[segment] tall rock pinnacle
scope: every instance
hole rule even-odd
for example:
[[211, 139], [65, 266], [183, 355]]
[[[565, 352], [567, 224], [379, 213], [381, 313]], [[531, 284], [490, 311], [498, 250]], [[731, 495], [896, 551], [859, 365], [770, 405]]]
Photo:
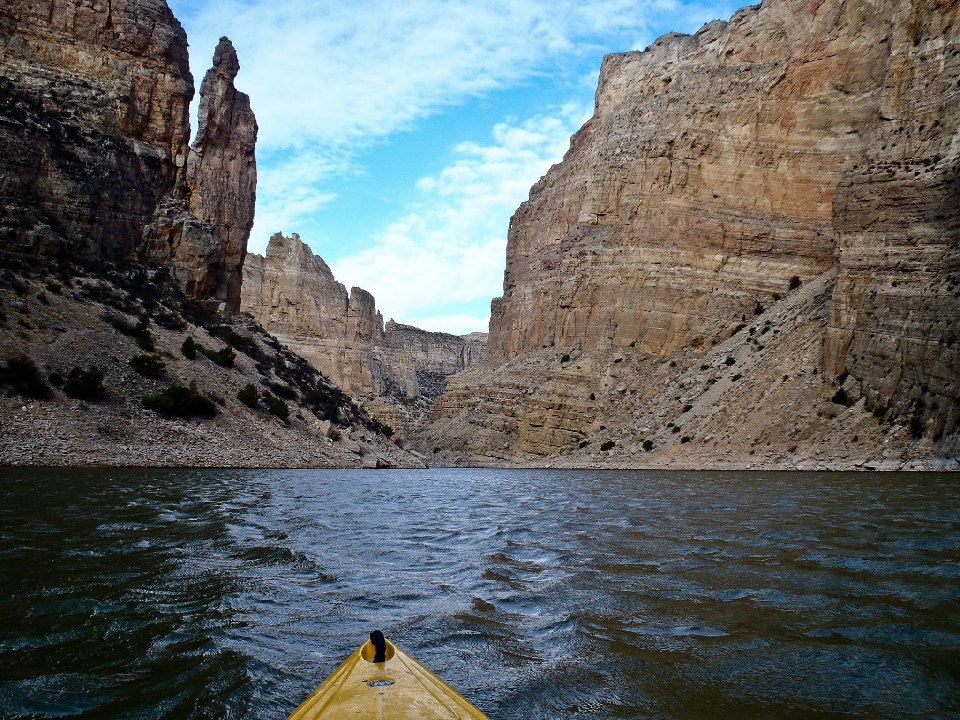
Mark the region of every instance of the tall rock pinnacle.
[[230, 40], [223, 36], [215, 50], [212, 68], [207, 72], [201, 85], [198, 135], [191, 149], [187, 166], [190, 214], [214, 226], [221, 250], [212, 291], [213, 296], [225, 301], [232, 310], [239, 310], [242, 271], [248, 237], [253, 223], [257, 181], [255, 147], [258, 129], [248, 96], [235, 88], [233, 82], [240, 68], [236, 52]]
[[33, 1], [0, 4], [0, 251], [16, 254], [136, 261], [166, 266], [189, 297], [218, 300], [232, 309], [239, 308], [242, 267], [254, 212], [256, 173], [254, 150], [257, 128], [248, 97], [232, 85], [240, 66], [232, 44], [224, 37], [217, 46], [213, 66], [202, 82], [198, 138], [190, 149], [189, 106], [195, 90], [188, 63], [186, 35], [164, 0], [58, 0], [54, 3]]

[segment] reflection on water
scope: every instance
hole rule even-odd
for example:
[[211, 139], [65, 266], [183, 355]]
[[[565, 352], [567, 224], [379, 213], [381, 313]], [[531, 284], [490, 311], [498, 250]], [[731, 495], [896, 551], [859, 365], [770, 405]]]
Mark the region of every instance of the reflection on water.
[[960, 696], [960, 476], [922, 474], [708, 473], [460, 470], [391, 471], [0, 470], [0, 717], [251, 718], [282, 719], [376, 627], [458, 688], [494, 720], [541, 718], [661, 718], [958, 717]]

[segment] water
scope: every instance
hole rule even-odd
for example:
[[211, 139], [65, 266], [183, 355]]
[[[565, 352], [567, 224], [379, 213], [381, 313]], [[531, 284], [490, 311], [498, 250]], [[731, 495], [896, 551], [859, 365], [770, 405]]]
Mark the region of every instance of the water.
[[960, 718], [960, 479], [957, 475], [449, 470], [409, 471], [221, 471], [0, 469], [0, 718], [260, 718], [281, 720], [376, 627], [450, 682], [494, 720], [541, 718]]

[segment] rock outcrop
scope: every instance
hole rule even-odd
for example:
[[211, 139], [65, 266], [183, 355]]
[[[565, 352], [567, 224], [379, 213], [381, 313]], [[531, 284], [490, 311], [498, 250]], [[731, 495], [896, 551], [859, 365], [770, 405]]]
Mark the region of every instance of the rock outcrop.
[[194, 148], [190, 149], [189, 105], [194, 93], [185, 33], [163, 0], [27, 0], [0, 6], [0, 250], [23, 255], [145, 261], [169, 267], [190, 297], [211, 298], [238, 307], [240, 274], [253, 213], [256, 177], [254, 154], [256, 126], [247, 97], [232, 87], [239, 64], [229, 40], [222, 40], [202, 88], [200, 133]]
[[443, 391], [445, 377], [476, 364], [482, 359], [486, 336], [482, 333], [460, 336], [427, 331], [390, 321], [385, 324], [372, 294], [356, 286], [348, 293], [344, 285], [336, 281], [329, 267], [295, 233], [289, 238], [278, 232], [270, 239], [265, 255], [249, 254], [244, 265], [241, 310], [248, 312], [294, 351], [307, 359], [345, 391], [363, 398], [378, 416], [398, 428], [408, 428]]
[[[957, 454], [960, 410], [957, 337], [960, 320], [958, 149], [955, 132], [960, 124], [960, 4], [930, 0], [852, 3], [841, 0], [769, 0], [741, 10], [728, 22], [713, 21], [691, 36], [667, 34], [645, 51], [606, 56], [601, 70], [594, 117], [572, 138], [569, 152], [533, 188], [510, 222], [503, 297], [494, 300], [485, 365], [501, 372], [480, 369], [451, 381], [451, 393], [439, 403], [424, 447], [452, 436], [463, 457], [531, 460], [576, 448], [593, 413], [609, 416], [604, 425], [631, 428], [630, 416], [647, 417], [654, 407], [609, 397], [593, 409], [580, 391], [599, 380], [569, 382], [570, 372], [537, 384], [546, 355], [578, 355], [581, 368], [605, 365], [612, 352], [642, 358], [671, 357], [677, 366], [689, 365], [777, 307], [800, 285], [821, 277], [820, 308], [809, 315], [829, 318], [816, 333], [796, 335], [796, 347], [781, 347], [782, 359], [807, 356], [811, 342], [817, 354], [818, 395], [805, 390], [793, 400], [815, 407], [839, 388], [892, 427], [910, 426], [916, 439], [932, 442], [935, 453]], [[760, 414], [773, 424], [796, 410], [786, 401]], [[768, 329], [779, 336], [789, 331], [774, 318]], [[651, 379], [651, 386], [672, 394], [678, 388]], [[638, 359], [636, 372], [652, 372]]]

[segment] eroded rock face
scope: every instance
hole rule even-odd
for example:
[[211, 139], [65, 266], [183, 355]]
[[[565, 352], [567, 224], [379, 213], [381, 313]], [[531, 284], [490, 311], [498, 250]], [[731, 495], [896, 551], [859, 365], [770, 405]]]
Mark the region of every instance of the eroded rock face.
[[239, 310], [243, 266], [249, 234], [253, 224], [257, 177], [255, 155], [255, 146], [258, 129], [248, 96], [234, 88], [234, 80], [240, 67], [236, 52], [230, 40], [225, 37], [220, 39], [213, 58], [213, 66], [207, 73], [200, 87], [199, 131], [187, 160], [187, 185], [189, 189], [189, 210], [192, 215], [214, 226], [221, 249], [210, 295], [226, 300], [231, 309]]
[[824, 372], [829, 379], [849, 374], [859, 381], [868, 406], [884, 419], [908, 425], [915, 437], [931, 439], [946, 452], [960, 453], [960, 190], [960, 145], [956, 142], [960, 120], [960, 5], [930, 2], [897, 3], [888, 41], [891, 49], [888, 68], [877, 90], [880, 121], [861, 130], [869, 141], [864, 161], [845, 172], [834, 197], [834, 228], [837, 234], [839, 273], [824, 353]]
[[222, 40], [201, 90], [201, 130], [194, 148], [190, 149], [189, 105], [194, 93], [185, 33], [163, 0], [27, 0], [0, 6], [0, 248], [13, 253], [148, 261], [169, 266], [189, 295], [199, 299], [214, 298], [238, 307], [240, 274], [253, 212], [256, 174], [253, 152], [257, 128], [246, 97], [232, 87], [238, 64], [230, 42]]
[[92, 253], [114, 258], [136, 258], [143, 227], [148, 224], [161, 198], [173, 189], [183, 172], [189, 141], [188, 109], [195, 89], [189, 68], [185, 32], [162, 0], [114, 1], [29, 0], [0, 4], [0, 242], [5, 249], [30, 253]]
[[250, 254], [245, 261], [242, 291], [242, 309], [250, 313], [283, 342], [307, 359], [344, 390], [362, 396], [384, 396], [410, 401], [423, 398], [430, 402], [443, 392], [444, 378], [482, 360], [486, 334], [476, 333], [464, 337], [426, 331], [389, 321], [385, 326], [372, 294], [355, 286], [348, 294], [344, 285], [336, 281], [329, 267], [294, 233], [290, 238], [277, 233], [270, 239], [265, 256]]
[[[859, 398], [894, 428], [912, 424], [915, 437], [934, 441], [938, 452], [957, 453], [958, 356], [960, 206], [956, 135], [960, 102], [960, 5], [932, 0], [852, 3], [835, 0], [767, 0], [689, 35], [666, 34], [645, 51], [607, 56], [601, 70], [594, 117], [573, 137], [566, 158], [537, 183], [510, 222], [503, 296], [493, 302], [486, 366], [503, 370], [489, 377], [480, 370], [457, 378], [437, 408], [431, 443], [456, 428], [469, 452], [503, 458], [551, 455], [570, 448], [584, 422], [582, 396], [542, 374], [543, 354], [582, 353], [591, 363], [619, 351], [652, 357], [697, 358], [779, 305], [796, 287], [835, 272], [836, 281], [808, 316], [830, 318], [821, 331], [796, 336], [797, 347], [779, 345], [780, 357], [807, 357], [814, 342], [820, 391], [765, 410], [766, 422], [787, 424], [798, 403], [819, 403], [843, 384], [847, 398]], [[599, 407], [628, 432], [631, 424], [619, 402]], [[642, 418], [651, 408], [633, 406]]]

